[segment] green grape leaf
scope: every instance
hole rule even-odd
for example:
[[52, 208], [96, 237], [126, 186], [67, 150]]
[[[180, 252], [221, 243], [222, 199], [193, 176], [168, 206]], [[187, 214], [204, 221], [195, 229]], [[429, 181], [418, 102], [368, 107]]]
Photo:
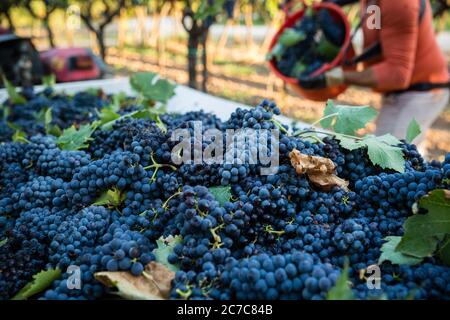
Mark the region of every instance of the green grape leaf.
[[217, 0], [212, 2], [207, 0], [201, 0], [201, 1], [194, 15], [194, 20], [203, 20], [207, 18], [208, 17], [213, 17], [219, 14], [223, 9], [224, 0]]
[[99, 125], [101, 130], [107, 131], [111, 130], [113, 126], [119, 119], [122, 119], [126, 116], [122, 116], [115, 111], [111, 108], [110, 107], [106, 107], [101, 109], [101, 110], [98, 114], [99, 117], [98, 124]]
[[291, 28], [286, 28], [283, 32], [278, 39], [278, 43], [286, 47], [290, 47], [295, 45], [301, 41], [305, 40], [306, 36], [304, 32], [296, 31], [295, 29]]
[[29, 141], [25, 138], [27, 138], [27, 134], [23, 131], [21, 127], [16, 124], [12, 122], [7, 122], [7, 126], [13, 130], [14, 130], [14, 133], [12, 137], [12, 141], [14, 142], [25, 143], [29, 143]]
[[11, 112], [11, 108], [10, 107], [6, 105], [0, 104], [0, 110], [2, 111], [3, 115], [3, 120], [6, 121], [7, 121], [8, 118]]
[[48, 128], [47, 134], [52, 135], [56, 137], [60, 137], [62, 135], [62, 131], [60, 127], [56, 125], [50, 125]]
[[450, 266], [450, 235], [447, 235], [445, 241], [443, 241], [443, 243], [440, 247], [438, 254], [441, 261], [448, 266]]
[[326, 39], [326, 38], [323, 34], [320, 40], [316, 49], [317, 51], [321, 56], [325, 57], [326, 61], [330, 61], [334, 59], [339, 53], [340, 51], [340, 47], [333, 44], [333, 43]]
[[303, 62], [299, 61], [294, 65], [294, 66], [291, 71], [291, 76], [295, 78], [299, 78], [306, 69], [306, 65]]
[[341, 147], [351, 151], [354, 150], [365, 147], [367, 146], [360, 140], [358, 140], [351, 138], [349, 138], [339, 134], [335, 134], [335, 138], [339, 141]]
[[33, 115], [34, 119], [37, 123], [41, 123], [44, 124], [45, 120], [45, 112], [46, 112], [48, 108], [44, 108], [37, 112], [33, 112]]
[[384, 169], [391, 169], [400, 172], [404, 172], [405, 162], [404, 155], [402, 149], [398, 146], [401, 142], [393, 136], [389, 134], [384, 135], [379, 137], [371, 135], [368, 135], [363, 138], [359, 139], [344, 136], [339, 134], [335, 134], [335, 138], [340, 142], [340, 146], [350, 151], [361, 148], [366, 148], [368, 156], [373, 165], [377, 165]]
[[332, 100], [328, 100], [324, 113], [324, 118], [320, 122], [323, 128], [327, 129], [332, 128], [337, 133], [351, 135], [357, 130], [365, 127], [367, 123], [374, 119], [377, 114], [376, 110], [368, 106], [364, 106], [356, 107], [358, 106], [335, 105]]
[[231, 187], [229, 186], [217, 186], [215, 187], [210, 187], [209, 190], [213, 195], [222, 207], [227, 201], [228, 203], [231, 199], [232, 194], [231, 193]]
[[161, 78], [156, 73], [148, 72], [138, 72], [130, 77], [130, 84], [134, 91], [138, 93], [140, 97], [150, 104], [156, 102], [167, 103], [170, 98], [175, 95], [175, 91], [176, 85], [169, 81]]
[[266, 58], [267, 62], [268, 61], [272, 60], [274, 58], [278, 61], [280, 61], [287, 48], [281, 44], [279, 43], [277, 43], [267, 55]]
[[422, 258], [433, 255], [439, 245], [446, 237], [450, 232], [450, 190], [436, 189], [431, 192], [426, 196], [419, 200], [419, 206], [429, 211], [425, 214], [417, 214], [409, 217], [404, 224], [404, 235], [397, 247], [396, 250], [402, 253], [419, 258]]
[[77, 150], [86, 148], [89, 146], [88, 141], [92, 140], [91, 135], [96, 130], [97, 124], [93, 123], [94, 124], [89, 124], [81, 125], [78, 130], [74, 125], [64, 130], [61, 136], [59, 136], [56, 142], [60, 149], [65, 150]]
[[435, 237], [429, 237], [418, 235], [409, 234], [405, 234], [402, 238], [398, 246], [397, 245], [397, 250], [402, 253], [407, 254], [414, 257], [420, 258], [424, 258], [430, 256], [432, 256], [435, 251], [437, 247], [439, 242], [439, 238]]
[[8, 94], [10, 102], [13, 104], [26, 104], [27, 102], [26, 98], [17, 92], [16, 88], [15, 88], [11, 82], [10, 83], [4, 75], [3, 77], [3, 82]]
[[52, 108], [47, 108], [44, 115], [44, 122], [46, 129], [49, 126], [52, 121]]
[[164, 265], [170, 270], [175, 272], [180, 269], [178, 265], [174, 265], [168, 262], [168, 256], [173, 253], [174, 247], [182, 241], [182, 237], [179, 235], [174, 237], [170, 236], [166, 238], [161, 237], [156, 241], [157, 245], [157, 249], [154, 249], [153, 254], [155, 255], [156, 261]]
[[126, 193], [123, 192], [117, 188], [113, 188], [109, 190], [108, 190], [101, 195], [97, 200], [97, 201], [92, 204], [95, 206], [106, 206], [112, 208], [116, 208], [120, 206], [124, 201], [126, 197]]
[[123, 104], [126, 100], [127, 99], [127, 95], [123, 92], [121, 92], [112, 96], [112, 102], [109, 107], [112, 111], [117, 112], [121, 109]]
[[102, 95], [103, 92], [101, 88], [95, 87], [91, 87], [83, 91], [86, 93], [91, 95], [96, 96]]
[[420, 135], [421, 131], [420, 125], [418, 123], [414, 117], [409, 124], [407, 130], [406, 138], [405, 139], [407, 143], [412, 143], [415, 138], [419, 135]]
[[56, 76], [54, 74], [50, 74], [50, 75], [45, 76], [42, 78], [42, 82], [45, 87], [49, 88], [53, 88], [55, 86], [56, 82]]
[[397, 146], [401, 144], [401, 141], [392, 135], [390, 134], [384, 134], [386, 135], [378, 136], [366, 136], [369, 138], [377, 138], [377, 140], [388, 145], [393, 146]]
[[24, 132], [20, 130], [16, 130], [13, 135], [12, 137], [12, 141], [15, 142], [24, 143], [28, 144], [29, 142], [29, 140], [27, 140], [27, 134]]
[[133, 114], [132, 117], [138, 119], [146, 119], [155, 121], [155, 123], [160, 130], [164, 133], [168, 132], [167, 131], [167, 127], [162, 120], [161, 120], [159, 115], [161, 114], [163, 109], [151, 108], [150, 107], [143, 110], [139, 111]]
[[390, 135], [378, 137], [372, 136], [368, 136], [364, 138], [363, 142], [367, 147], [367, 151], [369, 158], [373, 164], [378, 165], [384, 169], [392, 169], [398, 172], [404, 172], [405, 168], [405, 161], [403, 152], [401, 148], [393, 145], [392, 144], [394, 138]]
[[415, 257], [406, 255], [400, 252], [396, 251], [396, 248], [401, 240], [401, 237], [397, 236], [389, 236], [383, 239], [387, 241], [382, 245], [381, 250], [382, 253], [379, 258], [378, 263], [379, 265], [386, 261], [390, 261], [392, 264], [405, 265], [414, 265], [420, 263], [423, 259]]
[[327, 300], [353, 300], [354, 296], [350, 286], [349, 275], [349, 263], [347, 258], [345, 261], [344, 267], [340, 275], [336, 281], [335, 286], [328, 291], [327, 296]]
[[11, 300], [25, 300], [38, 293], [41, 292], [50, 286], [54, 280], [60, 278], [61, 274], [61, 269], [47, 269], [49, 270], [42, 271], [33, 276], [33, 280], [23, 287]]
[[169, 299], [172, 286], [171, 283], [175, 276], [175, 272], [171, 271], [165, 266], [157, 262], [153, 261], [146, 265], [143, 274], [137, 277], [128, 272], [99, 272], [94, 274], [95, 278], [106, 286], [116, 289], [115, 291], [111, 290], [111, 294], [116, 294], [121, 297], [130, 300], [162, 300]]
[[313, 1], [315, 0], [305, 0], [304, 3], [305, 3], [307, 7], [306, 6], [305, 16], [310, 17], [312, 17], [316, 15], [315, 11], [312, 6], [313, 6]]
[[167, 133], [167, 128], [160, 118], [159, 115], [164, 113], [164, 108], [159, 108], [149, 107], [142, 110], [138, 110], [122, 115], [122, 116], [111, 109], [112, 108], [106, 107], [108, 108], [103, 108], [99, 114], [100, 119], [96, 123], [103, 131], [107, 131], [112, 130], [115, 123], [124, 119], [128, 118], [153, 120], [163, 133]]
[[18, 125], [12, 122], [7, 122], [7, 126], [13, 130], [15, 131], [22, 130], [22, 128]]
[[45, 110], [44, 117], [44, 122], [45, 130], [47, 134], [50, 134], [50, 131], [52, 119], [52, 108], [48, 108]]
[[50, 108], [45, 108], [38, 112], [39, 113], [34, 113], [34, 117], [36, 122], [44, 124], [45, 131], [47, 135], [52, 135], [58, 137], [62, 134], [62, 132], [60, 128], [56, 125], [52, 125], [51, 123], [53, 119], [52, 116], [52, 109]]

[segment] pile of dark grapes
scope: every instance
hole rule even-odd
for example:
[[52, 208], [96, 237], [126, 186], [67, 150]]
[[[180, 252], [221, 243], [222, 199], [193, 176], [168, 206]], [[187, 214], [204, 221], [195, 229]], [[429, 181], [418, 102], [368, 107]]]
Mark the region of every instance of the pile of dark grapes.
[[[29, 135], [34, 135], [45, 132], [44, 113], [51, 108], [52, 120], [52, 125], [58, 126], [61, 130], [67, 128], [74, 124], [82, 124], [93, 120], [97, 118], [97, 113], [101, 108], [109, 103], [109, 99], [101, 91], [95, 92], [88, 91], [78, 93], [72, 96], [55, 93], [50, 87], [40, 92], [36, 92], [31, 88], [21, 92], [22, 96], [26, 98], [27, 103], [23, 104], [13, 104], [8, 101], [4, 102], [4, 108], [0, 108], [0, 113], [1, 117], [0, 124], [0, 142], [10, 141], [14, 133], [11, 127], [11, 125], [19, 129]], [[9, 110], [4, 116], [4, 110]]]
[[[412, 213], [413, 204], [432, 190], [440, 188], [449, 189], [450, 155], [442, 162], [423, 160], [414, 145], [401, 143], [406, 161], [404, 174], [386, 170], [372, 164], [364, 150], [345, 151], [332, 137], [316, 143], [286, 134], [284, 129], [279, 130], [279, 162], [276, 173], [261, 176], [262, 164], [239, 161], [234, 163], [200, 164], [191, 162], [174, 164], [170, 153], [176, 142], [170, 139], [177, 128], [194, 134], [194, 121], [200, 121], [204, 131], [212, 129], [223, 133], [230, 129], [278, 129], [273, 116], [280, 114], [279, 108], [266, 100], [251, 110], [237, 109], [225, 123], [211, 113], [164, 114], [161, 119], [167, 127], [166, 133], [152, 120], [126, 118], [116, 122], [110, 131], [95, 130], [87, 149], [72, 151], [59, 149], [55, 137], [45, 134], [44, 126], [35, 124], [34, 115], [49, 105], [54, 112], [53, 122], [62, 128], [91, 121], [109, 98], [84, 91], [72, 97], [48, 91], [30, 95], [27, 105], [14, 105], [7, 121], [22, 126], [27, 134], [27, 141], [11, 142], [11, 132], [2, 123], [0, 153], [0, 299], [10, 299], [40, 271], [58, 267], [63, 273], [49, 288], [33, 297], [37, 299], [99, 299], [109, 297], [109, 290], [95, 279], [95, 273], [101, 271], [128, 271], [134, 276], [142, 275], [147, 264], [156, 260], [157, 239], [178, 238], [166, 261], [178, 270], [172, 282], [171, 299], [324, 299], [340, 275], [347, 257], [350, 265], [349, 275], [354, 296], [360, 299], [386, 298], [393, 299], [450, 299], [450, 269], [437, 258], [429, 258], [416, 266], [381, 264], [382, 283], [380, 289], [369, 290], [359, 271], [377, 263], [385, 237], [403, 235], [403, 223]], [[309, 155], [329, 158], [336, 164], [337, 174], [348, 181], [350, 191], [337, 187], [327, 191], [316, 188], [305, 175], [297, 175], [290, 162], [289, 153], [294, 149]], [[70, 290], [70, 268], [76, 266], [81, 272], [81, 286]], [[228, 188], [232, 191], [229, 201], [218, 201], [213, 188]], [[98, 203], [99, 198], [111, 190], [122, 200], [115, 203]], [[203, 141], [200, 145], [204, 152], [209, 145]], [[258, 136], [254, 148], [264, 140]]]
[[336, 56], [345, 40], [345, 25], [327, 9], [321, 9], [316, 11], [309, 8], [305, 10], [305, 15], [300, 19], [291, 27], [286, 29], [280, 36], [277, 43], [269, 55], [269, 59], [273, 59], [276, 67], [283, 75], [294, 78], [306, 77], [312, 74], [326, 63], [331, 62]]

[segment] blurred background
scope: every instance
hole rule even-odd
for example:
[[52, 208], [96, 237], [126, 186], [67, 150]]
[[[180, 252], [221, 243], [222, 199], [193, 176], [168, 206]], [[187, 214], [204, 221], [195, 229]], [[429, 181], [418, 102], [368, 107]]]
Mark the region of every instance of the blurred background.
[[[293, 92], [269, 70], [266, 57], [271, 40], [285, 18], [285, 13], [280, 9], [283, 1], [271, 0], [204, 1], [198, 0], [171, 1], [151, 0], [94, 0], [90, 1], [62, 0], [0, 0], [0, 25], [21, 37], [30, 37], [37, 51], [42, 52], [52, 48], [90, 48], [107, 63], [102, 76], [106, 78], [126, 76], [136, 71], [154, 71], [164, 77], [214, 95], [249, 105], [257, 105], [263, 97], [276, 101], [285, 115], [303, 121], [312, 123], [322, 115], [325, 104], [304, 99]], [[427, 134], [427, 146], [430, 158], [439, 158], [450, 151], [450, 105], [445, 110]], [[435, 17], [434, 23], [440, 47], [450, 61], [450, 1], [446, 0], [432, 1]], [[367, 89], [352, 87], [336, 99], [340, 103], [350, 105], [370, 105], [378, 109], [380, 102], [380, 95]], [[344, 8], [351, 23], [355, 26], [359, 18], [359, 5], [355, 4]], [[357, 34], [355, 38], [356, 45], [363, 38]]]

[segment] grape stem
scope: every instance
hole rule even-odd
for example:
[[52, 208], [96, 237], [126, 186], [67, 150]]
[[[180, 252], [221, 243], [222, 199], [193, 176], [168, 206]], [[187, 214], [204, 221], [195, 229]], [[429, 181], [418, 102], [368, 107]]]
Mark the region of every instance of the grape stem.
[[198, 203], [196, 200], [195, 207], [195, 208], [199, 213], [202, 218], [205, 218], [207, 215], [208, 214], [204, 212], [198, 207]]
[[343, 134], [331, 132], [328, 132], [320, 130], [305, 130], [303, 131], [301, 130], [294, 133], [293, 136], [300, 136], [309, 133], [316, 133], [325, 135], [330, 136], [340, 136], [351, 139], [356, 140], [363, 140], [362, 138], [350, 135]]
[[279, 236], [285, 233], [286, 232], [282, 230], [278, 231], [274, 230], [272, 226], [268, 225], [265, 225], [264, 227], [264, 231], [268, 233], [275, 234]]
[[214, 241], [213, 248], [217, 249], [221, 247], [223, 245], [221, 237], [217, 233], [217, 231], [223, 227], [223, 225], [220, 225], [216, 227], [211, 229], [210, 230], [211, 233], [215, 242]]
[[178, 169], [174, 166], [169, 164], [160, 164], [156, 162], [153, 156], [153, 152], [150, 156], [151, 157], [152, 165], [150, 165], [146, 167], [144, 167], [144, 170], [148, 170], [149, 169], [154, 168], [155, 170], [151, 178], [150, 177], [150, 181], [154, 182], [156, 177], [156, 175], [159, 169], [163, 167], [168, 167], [175, 171]]
[[283, 126], [280, 122], [275, 119], [272, 118], [271, 120], [279, 130], [285, 133], [289, 133], [288, 132]]
[[180, 190], [179, 192], [177, 192], [168, 198], [164, 203], [162, 207], [165, 209], [167, 209], [168, 204], [171, 199], [172, 201], [172, 199], [182, 193], [181, 192]]
[[309, 135], [305, 136], [306, 139], [309, 138], [313, 140], [318, 143], [324, 144], [324, 143], [320, 138], [315, 135]]
[[187, 290], [185, 291], [180, 290], [182, 289], [177, 288], [176, 291], [182, 298], [186, 300], [191, 296], [192, 292], [192, 291], [189, 286], [187, 286]]
[[312, 127], [316, 126], [319, 123], [326, 119], [334, 117], [340, 114], [336, 112], [337, 113], [333, 113], [329, 115], [323, 117], [316, 121], [311, 124]]
[[[307, 133], [317, 133], [326, 135], [331, 136], [336, 136], [338, 135], [347, 138], [357, 140], [362, 140], [362, 138], [350, 135], [342, 134], [343, 133], [328, 132], [320, 130], [313, 129], [309, 129], [307, 130], [299, 130], [295, 132], [294, 132], [292, 136], [298, 136], [303, 135]], [[316, 121], [311, 124], [311, 127], [314, 127], [321, 122], [326, 119], [328, 119], [339, 115], [340, 114], [336, 112], [323, 117]], [[312, 139], [312, 136], [308, 136], [311, 137]]]

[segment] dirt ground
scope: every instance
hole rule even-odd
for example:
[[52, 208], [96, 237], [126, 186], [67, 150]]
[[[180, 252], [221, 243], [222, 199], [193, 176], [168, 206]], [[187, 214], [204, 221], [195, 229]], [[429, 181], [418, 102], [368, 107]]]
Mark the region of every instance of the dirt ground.
[[[208, 93], [246, 104], [255, 105], [265, 98], [273, 100], [279, 105], [284, 115], [306, 122], [312, 122], [320, 118], [324, 108], [324, 103], [307, 100], [296, 95], [269, 71], [264, 62], [254, 63], [249, 63], [245, 61], [235, 62], [228, 62], [220, 60], [216, 60], [209, 63]], [[186, 61], [175, 55], [170, 56], [163, 59], [156, 59], [154, 55], [115, 49], [111, 48], [106, 62], [113, 67], [112, 76], [127, 75], [136, 71], [151, 71], [160, 73], [164, 77], [171, 79], [179, 83], [187, 83]], [[442, 159], [450, 150], [450, 104], [427, 133], [426, 146], [428, 152], [427, 159]], [[380, 95], [364, 88], [351, 87], [337, 98], [339, 103], [351, 105], [370, 105], [379, 109], [381, 99]], [[375, 126], [369, 125], [367, 130], [372, 131]]]

